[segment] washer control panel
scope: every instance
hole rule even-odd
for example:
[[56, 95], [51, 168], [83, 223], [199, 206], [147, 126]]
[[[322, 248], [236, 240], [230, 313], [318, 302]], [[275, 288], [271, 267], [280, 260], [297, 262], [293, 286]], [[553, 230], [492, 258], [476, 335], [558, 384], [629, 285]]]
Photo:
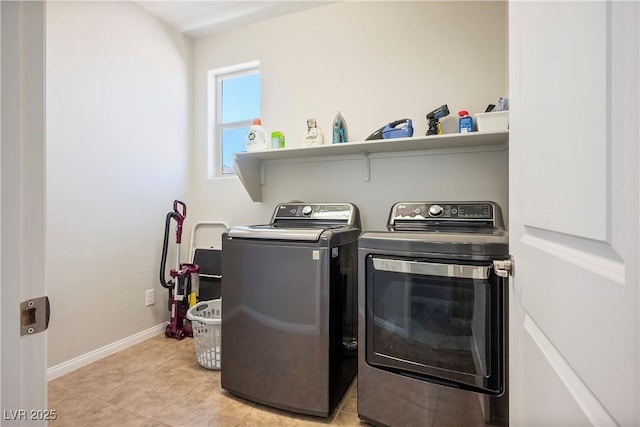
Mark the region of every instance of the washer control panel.
[[399, 202], [394, 204], [391, 210], [388, 222], [388, 227], [392, 228], [396, 227], [399, 223], [407, 223], [432, 225], [436, 225], [440, 224], [445, 226], [450, 223], [472, 225], [479, 223], [496, 227], [502, 226], [502, 221], [500, 209], [495, 203], [491, 202]]
[[272, 219], [272, 223], [284, 220], [333, 221], [348, 224], [356, 223], [359, 216], [357, 209], [353, 204], [347, 203], [284, 203], [277, 206]]

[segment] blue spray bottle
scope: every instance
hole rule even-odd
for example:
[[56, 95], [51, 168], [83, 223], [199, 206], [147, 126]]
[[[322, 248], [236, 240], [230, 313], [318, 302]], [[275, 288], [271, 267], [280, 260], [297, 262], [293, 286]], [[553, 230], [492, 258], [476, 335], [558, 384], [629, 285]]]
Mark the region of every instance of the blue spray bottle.
[[466, 110], [463, 110], [458, 112], [459, 118], [459, 133], [468, 133], [473, 132], [473, 119]]

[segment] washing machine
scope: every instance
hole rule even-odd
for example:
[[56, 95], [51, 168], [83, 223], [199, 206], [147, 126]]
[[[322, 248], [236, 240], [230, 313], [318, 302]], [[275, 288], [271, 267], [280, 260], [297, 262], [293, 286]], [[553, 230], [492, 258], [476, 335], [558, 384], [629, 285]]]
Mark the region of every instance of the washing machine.
[[508, 259], [508, 234], [505, 230], [500, 208], [495, 202], [399, 202], [392, 206], [385, 231], [362, 233], [359, 240], [359, 319], [358, 414], [361, 419], [375, 425], [388, 426], [461, 426], [508, 425], [507, 280], [501, 264]]
[[237, 396], [259, 403], [298, 413], [325, 417], [330, 415], [355, 377], [357, 369], [357, 240], [360, 233], [360, 217], [358, 208], [352, 203], [296, 203], [280, 203], [275, 209], [269, 224], [231, 227], [222, 237], [223, 256], [222, 261], [222, 361], [221, 382], [222, 388]]

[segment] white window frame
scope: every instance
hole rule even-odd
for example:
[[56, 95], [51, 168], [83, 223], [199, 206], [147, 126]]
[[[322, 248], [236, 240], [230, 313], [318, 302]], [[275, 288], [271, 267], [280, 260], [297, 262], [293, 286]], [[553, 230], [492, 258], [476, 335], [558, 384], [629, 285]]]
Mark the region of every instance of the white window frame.
[[209, 179], [222, 178], [233, 178], [237, 177], [237, 173], [229, 174], [222, 174], [222, 141], [221, 134], [223, 129], [229, 127], [246, 126], [251, 126], [253, 118], [244, 121], [221, 125], [221, 100], [219, 96], [220, 92], [220, 83], [222, 79], [255, 73], [260, 73], [259, 61], [253, 61], [212, 70], [208, 71], [208, 109], [207, 116], [208, 152], [208, 165], [207, 167]]

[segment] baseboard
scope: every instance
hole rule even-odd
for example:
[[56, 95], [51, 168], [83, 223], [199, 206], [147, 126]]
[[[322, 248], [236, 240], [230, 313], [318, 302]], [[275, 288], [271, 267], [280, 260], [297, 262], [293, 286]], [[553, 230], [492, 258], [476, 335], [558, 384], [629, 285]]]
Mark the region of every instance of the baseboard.
[[115, 342], [54, 366], [47, 369], [47, 380], [50, 381], [63, 375], [78, 369], [103, 358], [134, 345], [154, 336], [164, 332], [168, 322], [163, 323], [155, 326]]

